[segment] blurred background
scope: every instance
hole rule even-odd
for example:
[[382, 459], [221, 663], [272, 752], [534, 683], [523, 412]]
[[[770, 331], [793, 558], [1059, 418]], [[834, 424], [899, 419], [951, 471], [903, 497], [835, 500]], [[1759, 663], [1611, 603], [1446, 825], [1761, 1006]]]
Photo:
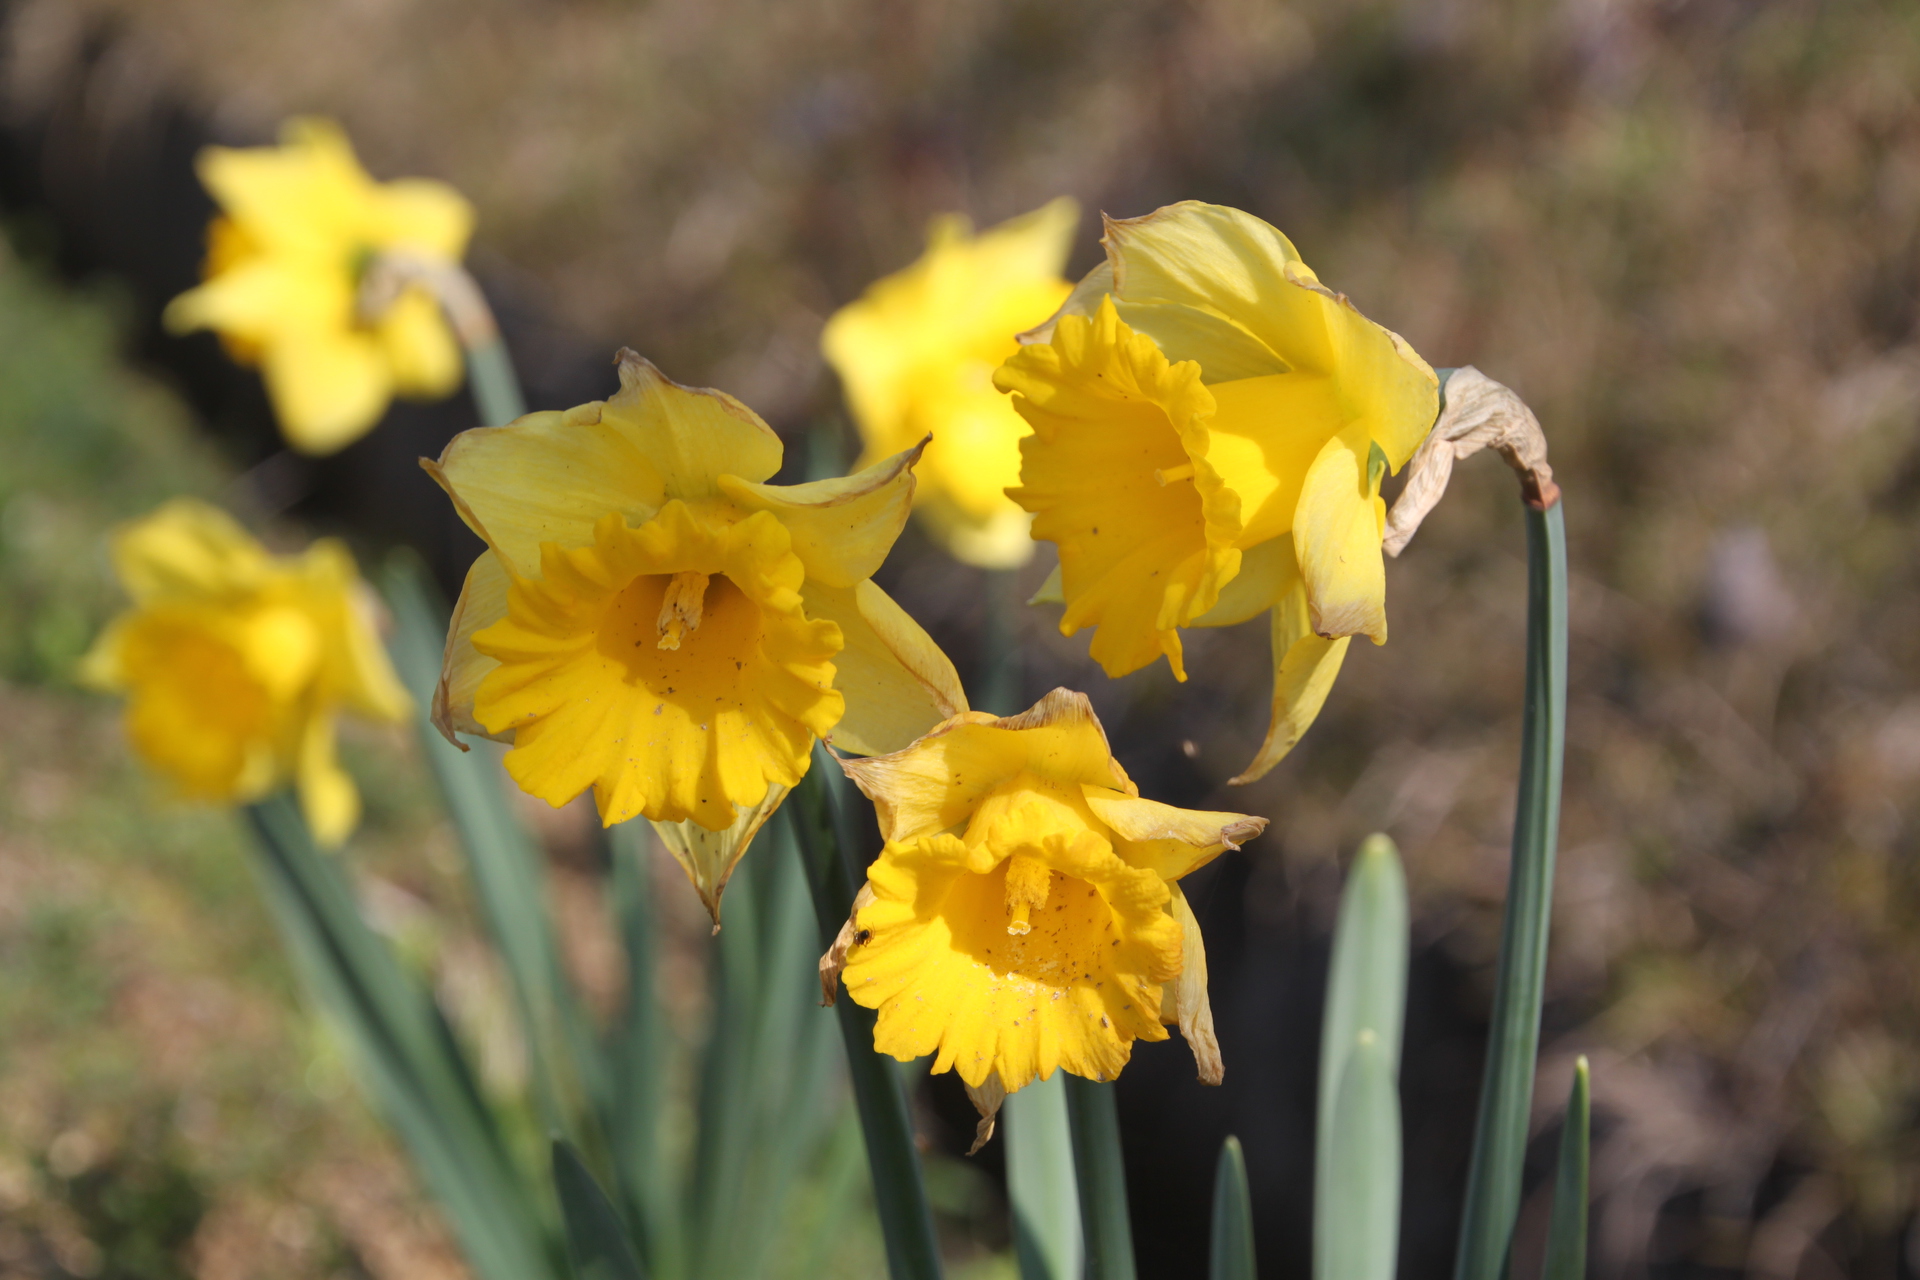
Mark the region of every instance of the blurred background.
[[[417, 546], [450, 589], [478, 548], [413, 461], [477, 421], [468, 399], [398, 407], [372, 436], [319, 463], [283, 453], [256, 376], [227, 362], [212, 337], [163, 337], [158, 308], [196, 280], [209, 206], [189, 167], [200, 145], [266, 143], [289, 113], [338, 117], [375, 175], [444, 177], [481, 209], [473, 266], [496, 303], [535, 408], [563, 407], [611, 393], [613, 349], [632, 345], [676, 379], [735, 392], [787, 437], [790, 472], [855, 450], [816, 340], [828, 313], [918, 254], [929, 219], [959, 209], [984, 226], [1069, 193], [1087, 209], [1070, 273], [1098, 261], [1096, 210], [1131, 216], [1184, 197], [1239, 205], [1281, 226], [1324, 279], [1439, 365], [1473, 364], [1522, 393], [1544, 422], [1566, 499], [1574, 580], [1567, 789], [1536, 1145], [1543, 1174], [1573, 1056], [1595, 1063], [1595, 1274], [1606, 1276], [1894, 1277], [1920, 1274], [1920, 89], [1920, 9], [1894, 0], [1397, 0], [336, 0], [0, 0], [0, 1277], [461, 1277], [458, 1254], [352, 1084], [339, 1044], [303, 1014], [229, 816], [174, 805], [127, 760], [112, 704], [74, 689], [72, 664], [118, 601], [103, 554], [106, 529], [180, 491], [204, 495], [289, 538], [340, 532], [370, 565], [395, 543]], [[1265, 1275], [1307, 1275], [1314, 1076], [1327, 935], [1345, 858], [1375, 828], [1401, 842], [1416, 908], [1407, 1051], [1403, 1275], [1449, 1271], [1504, 883], [1519, 735], [1525, 555], [1511, 476], [1478, 458], [1388, 575], [1391, 644], [1356, 647], [1318, 725], [1284, 765], [1251, 789], [1224, 787], [1260, 742], [1270, 676], [1263, 625], [1190, 633], [1187, 686], [1163, 666], [1110, 683], [1038, 608], [1025, 619], [1026, 697], [1063, 683], [1091, 694], [1129, 771], [1157, 799], [1269, 815], [1269, 833], [1190, 884], [1206, 928], [1227, 1083], [1204, 1091], [1179, 1040], [1139, 1047], [1120, 1093], [1142, 1275], [1199, 1274], [1214, 1153], [1228, 1131], [1245, 1141]], [[499, 1081], [526, 1069], [411, 737], [356, 728], [346, 747], [370, 813], [351, 855], [371, 912], [423, 966]], [[972, 1111], [947, 1077], [919, 1096], [943, 1230], [956, 1268], [1009, 1275], [999, 1148], [962, 1160]], [[983, 619], [981, 581], [910, 527], [879, 579], [972, 676]], [[576, 973], [608, 1002], [616, 969], [582, 811], [536, 807]], [[707, 942], [693, 895], [661, 869], [682, 968], [697, 973]], [[1522, 1213], [1519, 1273], [1536, 1268], [1546, 1200], [1532, 1193]], [[877, 1244], [850, 1238], [843, 1273], [879, 1274]], [[668, 981], [678, 1017], [697, 1022], [696, 982]]]

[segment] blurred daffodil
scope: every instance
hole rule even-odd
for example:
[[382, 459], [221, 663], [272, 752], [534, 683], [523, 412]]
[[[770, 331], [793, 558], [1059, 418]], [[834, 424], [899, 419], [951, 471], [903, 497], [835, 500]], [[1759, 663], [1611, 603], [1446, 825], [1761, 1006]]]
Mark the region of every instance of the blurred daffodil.
[[822, 349], [840, 377], [865, 446], [862, 467], [933, 436], [917, 472], [916, 509], [934, 535], [957, 559], [995, 569], [1021, 565], [1032, 555], [1031, 517], [1004, 494], [1020, 475], [1019, 441], [1028, 427], [991, 383], [994, 369], [1017, 349], [1014, 335], [1044, 320], [1067, 296], [1072, 286], [1061, 277], [1078, 217], [1078, 205], [1064, 198], [976, 236], [959, 215], [936, 221], [925, 253], [912, 265], [873, 284], [861, 298], [836, 312], [824, 330]]
[[402, 719], [410, 705], [373, 628], [367, 593], [345, 548], [332, 540], [317, 542], [302, 556], [274, 558], [223, 511], [183, 498], [120, 530], [112, 541], [115, 567], [135, 606], [110, 625], [84, 660], [81, 676], [95, 687], [128, 693], [127, 732], [137, 752], [187, 797], [229, 803], [249, 803], [292, 781], [315, 840], [328, 846], [341, 842], [358, 822], [359, 795], [335, 757], [335, 716], [342, 707], [382, 721]]
[[332, 453], [355, 440], [375, 424], [395, 394], [430, 399], [450, 394], [462, 381], [459, 346], [426, 279], [436, 270], [457, 266], [472, 231], [473, 210], [466, 200], [442, 182], [415, 179], [376, 184], [362, 168], [340, 128], [322, 119], [295, 119], [285, 127], [281, 146], [242, 149], [206, 148], [197, 160], [200, 177], [222, 211], [210, 226], [204, 283], [172, 300], [164, 316], [171, 330], [216, 329], [235, 359], [258, 364], [287, 441], [310, 455]]
[[1021, 486], [1009, 493], [1036, 516], [1032, 535], [1059, 545], [1063, 634], [1095, 626], [1091, 655], [1115, 678], [1165, 656], [1184, 681], [1180, 627], [1232, 625], [1270, 610], [1275, 677], [1270, 729], [1257, 757], [1236, 782], [1258, 779], [1285, 755], [1317, 715], [1354, 634], [1385, 643], [1382, 479], [1406, 463], [1433, 424], [1439, 400], [1435, 373], [1406, 343], [1321, 284], [1280, 231], [1238, 210], [1188, 201], [1137, 219], [1106, 222], [1107, 261], [1081, 281], [1056, 317], [1032, 333], [995, 376], [1035, 431], [1022, 445]]
[[488, 548], [468, 574], [451, 626], [433, 714], [443, 733], [483, 735], [512, 745], [505, 767], [525, 791], [558, 806], [591, 788], [606, 825], [642, 815], [656, 824], [715, 916], [726, 879], [755, 832], [808, 767], [815, 737], [866, 755], [897, 749], [967, 705], [953, 666], [920, 627], [870, 580], [901, 530], [911, 504], [916, 448], [848, 477], [785, 487], [763, 483], [782, 463], [781, 441], [751, 410], [723, 392], [680, 387], [632, 352], [620, 353], [620, 390], [612, 399], [462, 433], [428, 469]]
[[844, 763], [847, 772], [875, 804], [885, 842], [844, 938], [842, 977], [851, 998], [878, 1011], [875, 1048], [903, 1060], [935, 1054], [934, 1071], [957, 1070], [986, 1111], [1002, 1095], [1061, 1069], [1094, 1080], [1113, 1080], [1128, 1060], [1134, 1040], [1165, 1040], [1164, 1022], [1180, 1025], [1207, 1082], [1217, 1084], [1222, 1074], [1207, 995], [1204, 950], [1197, 922], [1177, 881], [1265, 828], [1262, 817], [1184, 810], [1143, 799], [1116, 760], [1085, 696], [1059, 688], [1021, 715], [1002, 719], [974, 711], [952, 718], [902, 752]]

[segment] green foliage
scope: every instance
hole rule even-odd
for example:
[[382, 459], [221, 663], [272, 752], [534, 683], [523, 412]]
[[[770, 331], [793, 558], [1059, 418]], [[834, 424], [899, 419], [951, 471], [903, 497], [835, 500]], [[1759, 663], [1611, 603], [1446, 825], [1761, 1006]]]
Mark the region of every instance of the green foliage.
[[1587, 1269], [1590, 1121], [1590, 1075], [1588, 1061], [1583, 1055], [1576, 1063], [1558, 1156], [1556, 1180], [1542, 1280], [1584, 1280]]
[[647, 1273], [634, 1252], [625, 1223], [574, 1148], [562, 1138], [552, 1143], [552, 1174], [566, 1230], [569, 1256], [573, 1265], [574, 1280], [647, 1280]]
[[1396, 1083], [1403, 1029], [1408, 955], [1408, 910], [1404, 876], [1394, 844], [1382, 834], [1364, 842], [1347, 879], [1336, 927], [1321, 1042], [1314, 1206], [1314, 1273], [1317, 1280], [1388, 1280], [1394, 1271], [1401, 1186], [1400, 1114]]
[[1251, 1204], [1243, 1152], [1237, 1137], [1229, 1135], [1223, 1143], [1217, 1165], [1213, 1202], [1210, 1242], [1209, 1280], [1256, 1280], [1256, 1268]]

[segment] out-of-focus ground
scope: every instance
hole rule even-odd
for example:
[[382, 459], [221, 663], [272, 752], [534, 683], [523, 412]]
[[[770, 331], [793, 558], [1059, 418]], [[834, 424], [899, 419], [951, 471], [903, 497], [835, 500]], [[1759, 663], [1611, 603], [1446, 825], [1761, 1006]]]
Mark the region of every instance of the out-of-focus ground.
[[[111, 605], [99, 539], [106, 524], [184, 488], [273, 513], [273, 470], [229, 479], [269, 453], [242, 401], [206, 395], [208, 349], [152, 337], [152, 309], [191, 272], [200, 206], [114, 198], [114, 172], [180, 174], [194, 133], [257, 142], [297, 110], [339, 116], [376, 173], [444, 176], [481, 207], [475, 263], [511, 308], [538, 314], [518, 352], [533, 381], [604, 394], [593, 360], [630, 344], [679, 379], [734, 391], [790, 436], [836, 429], [837, 393], [814, 351], [825, 315], [916, 252], [927, 220], [956, 207], [987, 224], [1064, 193], [1121, 216], [1190, 196], [1240, 205], [1283, 227], [1322, 277], [1441, 366], [1471, 363], [1520, 391], [1545, 422], [1566, 501], [1575, 584], [1567, 790], [1540, 1116], [1547, 1141], [1573, 1054], [1594, 1059], [1596, 1275], [1906, 1276], [1920, 1271], [1920, 517], [1920, 10], [1898, 3], [1575, 0], [1551, 5], [1105, 0], [748, 3], [456, 0], [13, 0], [0, 85], [19, 195], [8, 226], [29, 263], [113, 268], [84, 305], [10, 264], [0, 283], [0, 1129], [0, 1265], [23, 1275], [431, 1274], [456, 1264], [329, 1055], [297, 1013], [228, 824], [161, 804], [124, 761], [105, 708], [66, 688], [68, 665]], [[1511, 479], [1477, 459], [1389, 574], [1390, 644], [1354, 651], [1316, 730], [1268, 780], [1229, 792], [1265, 725], [1266, 641], [1258, 625], [1191, 636], [1187, 686], [1156, 670], [1109, 683], [1036, 615], [1027, 692], [1067, 682], [1092, 693], [1131, 772], [1161, 799], [1269, 814], [1272, 830], [1213, 876], [1202, 915], [1227, 941], [1215, 971], [1229, 1086], [1197, 1102], [1176, 1043], [1140, 1052], [1123, 1098], [1139, 1217], [1203, 1215], [1211, 1150], [1180, 1127], [1245, 1135], [1271, 1275], [1299, 1269], [1311, 1096], [1258, 1090], [1311, 1079], [1319, 953], [1343, 858], [1376, 827], [1400, 840], [1416, 904], [1406, 1274], [1444, 1270], [1498, 917], [1517, 752], [1524, 566]], [[365, 856], [381, 882], [440, 905], [459, 902], [400, 740], [368, 739], [358, 772], [374, 792]], [[969, 666], [980, 582], [909, 533], [882, 579]], [[388, 466], [433, 430], [402, 414], [315, 483], [379, 493], [386, 518], [438, 502], [425, 480]], [[225, 443], [217, 459], [178, 405], [111, 362], [113, 314], [157, 378], [183, 388]], [[1179, 1276], [1182, 1234], [1142, 1225], [1143, 1270]], [[114, 1258], [123, 1222], [176, 1272]], [[1097, 260], [1089, 219], [1072, 269]]]

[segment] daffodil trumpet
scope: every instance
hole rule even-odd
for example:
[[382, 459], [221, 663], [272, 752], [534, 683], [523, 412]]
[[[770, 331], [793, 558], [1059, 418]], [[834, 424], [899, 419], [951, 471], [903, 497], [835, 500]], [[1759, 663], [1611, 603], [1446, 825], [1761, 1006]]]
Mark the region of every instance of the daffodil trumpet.
[[1267, 739], [1235, 783], [1262, 777], [1289, 751], [1318, 715], [1354, 635], [1386, 642], [1382, 481], [1411, 458], [1436, 419], [1437, 377], [1401, 338], [1361, 315], [1344, 296], [1325, 288], [1280, 231], [1242, 211], [1187, 201], [1137, 219], [1105, 220], [1106, 260], [1079, 283], [1054, 318], [1028, 333], [994, 378], [1034, 430], [1021, 444], [1021, 483], [1008, 494], [1034, 515], [1033, 536], [1059, 546], [1059, 574], [1038, 597], [1063, 602], [1062, 633], [1094, 628], [1090, 654], [1115, 678], [1163, 657], [1184, 681], [1182, 628], [1230, 625], [1268, 614], [1275, 683]]
[[983, 1112], [983, 1140], [1000, 1098], [1060, 1069], [1091, 1080], [1112, 1081], [1126, 1064], [1135, 1040], [1165, 1040], [1169, 1023], [1179, 1025], [1205, 1082], [1218, 1084], [1223, 1070], [1207, 1000], [1204, 942], [1179, 880], [1265, 829], [1265, 819], [1242, 814], [1188, 811], [1144, 799], [1116, 760], [1086, 696], [1059, 688], [1017, 717], [963, 712], [898, 752], [841, 764], [875, 806], [885, 844], [841, 936], [822, 962], [823, 995], [831, 999], [838, 978], [854, 1001], [878, 1011], [874, 1047], [903, 1061], [932, 1054], [934, 1072], [957, 1070]]
[[590, 789], [606, 826], [642, 816], [654, 824], [717, 920], [723, 886], [754, 835], [806, 772], [816, 738], [861, 755], [897, 750], [968, 705], [950, 660], [871, 579], [904, 525], [911, 503], [919, 445], [848, 477], [789, 486], [765, 483], [781, 466], [781, 441], [754, 412], [726, 393], [677, 385], [632, 351], [618, 355], [620, 391], [610, 399], [461, 433], [437, 461], [421, 461], [487, 548], [472, 567], [455, 608], [432, 710], [434, 723], [458, 746], [463, 733], [509, 744], [504, 766], [522, 789], [558, 807]]
[[112, 547], [114, 566], [134, 605], [105, 629], [81, 665], [81, 677], [96, 688], [127, 693], [126, 730], [136, 752], [186, 798], [233, 804], [254, 802], [291, 783], [315, 841], [327, 846], [340, 844], [358, 822], [358, 791], [335, 757], [336, 718], [343, 709], [385, 722], [401, 720], [410, 706], [373, 625], [375, 606], [344, 545], [325, 539], [298, 556], [274, 557], [224, 512], [193, 499], [177, 499], [115, 532]]
[[292, 448], [319, 456], [337, 451], [372, 429], [395, 395], [433, 400], [451, 394], [461, 382], [461, 344], [471, 353], [497, 347], [491, 315], [459, 263], [473, 231], [474, 209], [459, 193], [442, 183], [417, 178], [378, 183], [367, 174], [339, 126], [319, 118], [289, 120], [278, 147], [204, 149], [196, 170], [221, 211], [210, 224], [203, 283], [173, 299], [163, 317], [172, 331], [215, 330], [233, 359], [259, 367], [283, 434]]

